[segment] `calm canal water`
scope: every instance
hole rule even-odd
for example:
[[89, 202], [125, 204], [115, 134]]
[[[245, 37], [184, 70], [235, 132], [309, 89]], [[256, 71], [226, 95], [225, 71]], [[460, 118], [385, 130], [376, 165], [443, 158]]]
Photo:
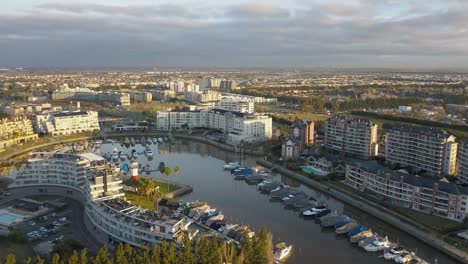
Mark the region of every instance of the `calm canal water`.
[[[227, 152], [206, 144], [184, 140], [179, 140], [172, 144], [164, 143], [158, 146], [150, 145], [155, 153], [153, 160], [148, 160], [144, 155], [140, 155], [139, 162], [143, 165], [149, 164], [154, 171], [149, 174], [153, 178], [167, 180], [167, 178], [156, 171], [160, 161], [173, 168], [178, 165], [181, 169], [180, 174], [171, 176], [170, 181], [193, 185], [194, 192], [181, 198], [187, 201], [194, 200], [200, 200], [207, 201], [211, 206], [222, 210], [228, 222], [249, 225], [255, 232], [264, 227], [274, 235], [274, 242], [285, 241], [294, 245], [294, 252], [287, 262], [300, 264], [319, 263], [355, 263], [366, 264], [387, 262], [379, 257], [382, 253], [369, 253], [351, 243], [343, 237], [335, 235], [334, 231], [329, 229], [323, 229], [313, 221], [301, 218], [297, 212], [284, 208], [280, 202], [271, 202], [268, 195], [261, 194], [254, 185], [249, 185], [242, 181], [238, 181], [222, 169], [225, 162], [234, 161], [240, 159], [233, 153]], [[327, 203], [329, 207], [346, 214], [356, 219], [361, 223], [371, 227], [373, 231], [383, 235], [387, 235], [391, 241], [398, 241], [407, 249], [416, 252], [421, 257], [433, 264], [436, 258], [439, 264], [451, 264], [456, 262], [430, 247], [408, 235], [357, 209], [342, 203], [326, 195], [281, 175], [275, 175], [274, 179], [301, 189], [318, 200]], [[140, 145], [127, 148], [121, 146], [118, 142], [113, 144], [103, 144], [101, 148], [102, 153], [110, 153], [115, 148], [130, 154], [132, 149], [142, 153], [145, 149]], [[255, 162], [256, 158], [247, 156], [244, 160], [245, 166], [257, 166]]]

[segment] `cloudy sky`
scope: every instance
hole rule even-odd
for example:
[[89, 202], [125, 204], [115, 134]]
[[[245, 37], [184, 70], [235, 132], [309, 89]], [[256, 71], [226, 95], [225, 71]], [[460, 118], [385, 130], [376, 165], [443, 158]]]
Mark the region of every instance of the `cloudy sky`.
[[0, 67], [22, 66], [27, 67], [145, 67], [153, 65], [171, 67], [321, 67], [354, 68], [376, 67], [383, 68], [468, 68], [468, 1], [464, 0], [252, 0], [93, 0], [9, 0], [1, 2], [0, 15]]

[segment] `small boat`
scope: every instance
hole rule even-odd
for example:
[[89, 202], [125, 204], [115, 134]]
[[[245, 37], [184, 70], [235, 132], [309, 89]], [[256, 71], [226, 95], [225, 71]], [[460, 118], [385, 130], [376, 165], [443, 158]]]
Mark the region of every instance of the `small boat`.
[[395, 247], [384, 253], [386, 254], [383, 255], [385, 260], [392, 260], [405, 251], [403, 247], [399, 246]]
[[125, 146], [127, 146], [128, 147], [131, 143], [128, 137], [125, 137], [124, 142]]
[[256, 187], [262, 192], [266, 193], [270, 193], [275, 190], [279, 188], [281, 188], [281, 184], [277, 182], [272, 182], [268, 183], [264, 183], [264, 185], [260, 185]]
[[246, 183], [251, 184], [256, 184], [263, 181], [265, 177], [266, 176], [258, 175], [260, 174], [255, 174], [253, 175], [249, 175], [245, 177], [245, 179]]
[[352, 220], [348, 218], [346, 219], [344, 219], [336, 223], [334, 227], [336, 228], [334, 229], [337, 229], [345, 225], [350, 223], [351, 221], [352, 223]]
[[166, 142], [170, 139], [169, 138], [165, 136], [163, 139], [164, 142]]
[[345, 234], [357, 227], [360, 225], [355, 222], [349, 222], [349, 223], [342, 226], [336, 229], [335, 232], [338, 234]]
[[148, 137], [146, 141], [148, 145], [151, 145], [153, 143], [152, 139]]
[[305, 216], [315, 216], [320, 213], [325, 211], [328, 210], [326, 206], [322, 205], [321, 206], [317, 206], [306, 210], [302, 212], [302, 215]]
[[386, 238], [381, 238], [376, 240], [364, 247], [365, 250], [369, 252], [376, 252], [384, 250], [391, 247], [391, 243], [388, 239], [388, 237], [384, 237]]
[[393, 260], [397, 263], [405, 263], [409, 262], [414, 259], [414, 254], [406, 251], [407, 252], [403, 252], [396, 256]]
[[376, 235], [378, 234], [375, 234], [370, 237], [363, 239], [358, 242], [358, 247], [364, 248], [366, 246], [372, 243], [376, 240], [380, 238]]
[[256, 187], [258, 190], [259, 190], [266, 185], [270, 184], [273, 182], [269, 180], [263, 180], [263, 181], [257, 184]]
[[150, 164], [146, 164], [144, 169], [145, 171], [146, 172], [150, 172], [151, 170]]
[[283, 200], [283, 204], [286, 206], [293, 206], [294, 204], [295, 203], [301, 201], [307, 201], [308, 203], [308, 198], [306, 194], [302, 193], [301, 193], [291, 197], [286, 197], [290, 199]]
[[112, 161], [117, 161], [119, 160], [119, 156], [117, 150], [118, 149], [114, 149], [111, 157]]
[[121, 169], [118, 163], [117, 163], [115, 164], [114, 165], [114, 171], [117, 173], [121, 171]]
[[153, 137], [152, 140], [153, 144], [157, 144], [158, 143], [158, 139], [155, 137]]
[[338, 223], [347, 219], [349, 218], [347, 216], [343, 216], [337, 215], [336, 216], [332, 216], [325, 219], [322, 219], [320, 224], [322, 228], [323, 227], [333, 227]]
[[147, 144], [146, 143], [146, 139], [144, 136], [140, 139], [140, 143], [143, 145]]
[[123, 152], [121, 152], [119, 156], [122, 161], [126, 159], [127, 157], [127, 155]]
[[235, 161], [237, 162], [231, 162], [224, 165], [224, 169], [226, 170], [230, 170], [235, 169], [239, 167], [240, 167], [240, 166], [239, 162]]
[[146, 156], [149, 158], [153, 157], [154, 155], [153, 151], [149, 150], [150, 151], [146, 151]]
[[136, 159], [137, 157], [138, 159], [138, 154], [135, 150], [132, 154], [132, 157]]
[[133, 147], [136, 143], [136, 142], [134, 138], [132, 136], [130, 139], [130, 143]]
[[217, 230], [222, 227], [226, 225], [226, 222], [223, 220], [216, 220], [218, 221], [214, 221], [209, 227], [215, 230]]
[[367, 238], [372, 236], [373, 234], [373, 232], [370, 229], [363, 231], [349, 238], [351, 243], [355, 243], [359, 242], [359, 241]]
[[283, 242], [276, 245], [275, 244], [274, 253], [274, 258], [277, 262], [281, 262], [285, 260], [291, 253], [292, 249], [292, 245], [285, 245], [287, 244]]
[[229, 224], [217, 230], [221, 233], [221, 234], [226, 235], [233, 229], [234, 229], [239, 225], [237, 224]]
[[160, 143], [164, 142], [163, 141], [163, 140], [160, 136], [158, 139], [159, 144]]
[[295, 201], [292, 205], [293, 207], [297, 209], [305, 208], [311, 205], [311, 201], [308, 199], [301, 199], [297, 201]]
[[354, 236], [358, 234], [367, 230], [367, 229], [368, 228], [363, 225], [359, 225], [353, 229], [349, 231], [348, 230], [347, 236], [350, 237]]
[[200, 218], [204, 217], [204, 216], [209, 214], [212, 213], [216, 212], [216, 208], [211, 208], [204, 211], [201, 211], [192, 218], [196, 221], [200, 220]]
[[231, 174], [236, 177], [238, 177], [245, 178], [245, 177], [253, 174], [254, 173], [253, 169], [245, 167], [241, 167], [231, 170]]
[[208, 219], [207, 220], [205, 223], [205, 225], [210, 226], [211, 226], [211, 225], [214, 221], [223, 220], [224, 220], [224, 216], [223, 214], [220, 214], [213, 216]]

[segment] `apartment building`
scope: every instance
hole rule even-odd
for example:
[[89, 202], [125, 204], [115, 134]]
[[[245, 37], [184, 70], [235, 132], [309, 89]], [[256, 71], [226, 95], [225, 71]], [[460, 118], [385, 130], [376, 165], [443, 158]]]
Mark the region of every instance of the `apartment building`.
[[130, 100], [136, 102], [152, 102], [153, 97], [152, 93], [146, 92], [134, 92], [130, 93]]
[[185, 92], [184, 95], [185, 100], [187, 101], [199, 103], [217, 101], [221, 100], [221, 95], [219, 92], [210, 90], [204, 90], [206, 91], [198, 92]]
[[38, 139], [38, 135], [33, 132], [33, 126], [31, 120], [24, 118], [17, 118], [13, 120], [8, 119], [4, 118], [5, 119], [0, 119], [0, 152], [6, 150], [6, 149], [15, 145], [33, 141]]
[[152, 97], [157, 100], [167, 101], [168, 100], [172, 98], [176, 97], [176, 93], [174, 91], [167, 89], [163, 89], [165, 90], [156, 90], [152, 91]]
[[308, 121], [299, 120], [294, 122], [291, 126], [289, 133], [286, 139], [282, 145], [282, 158], [287, 160], [292, 159], [297, 159], [304, 148], [314, 143], [314, 122]]
[[163, 111], [158, 111], [157, 116], [157, 129], [164, 130], [181, 129], [185, 127], [195, 128], [193, 127], [220, 129], [226, 133], [228, 141], [232, 143], [239, 143], [242, 141], [259, 141], [272, 138], [272, 119], [266, 115], [252, 114], [248, 114], [228, 111], [220, 109], [213, 109], [211, 110], [199, 110], [195, 111], [185, 110]]
[[225, 99], [241, 101], [252, 101], [255, 103], [275, 103], [278, 101], [277, 98], [269, 98], [257, 96], [252, 96], [248, 95], [231, 93], [225, 92], [221, 92], [221, 99]]
[[457, 178], [463, 183], [468, 183], [468, 141], [466, 138], [460, 145], [460, 149], [459, 149], [457, 158], [458, 162], [458, 174]]
[[443, 130], [430, 127], [402, 126], [398, 126], [387, 130], [386, 139], [385, 158], [389, 163], [410, 167], [415, 172], [419, 172], [434, 176], [456, 175], [456, 159], [458, 143], [455, 142], [456, 137]]
[[54, 113], [40, 114], [35, 116], [35, 128], [37, 133], [44, 134], [48, 134], [54, 136], [60, 135], [64, 135], [87, 132], [99, 131], [100, 129], [98, 118], [98, 112], [92, 111], [76, 111], [72, 112], [66, 112]]
[[227, 91], [236, 90], [237, 88], [237, 82], [234, 80], [224, 80], [220, 82], [220, 90]]
[[254, 102], [252, 101], [243, 101], [228, 99], [223, 99], [221, 100], [215, 104], [215, 108], [219, 109], [223, 109], [223, 110], [236, 112], [247, 113], [251, 114], [255, 112], [254, 106]]
[[32, 153], [27, 165], [18, 175], [12, 187], [37, 187], [39, 192], [47, 193], [49, 187], [63, 187], [66, 192], [74, 192], [83, 194], [86, 215], [94, 226], [96, 232], [106, 235], [110, 241], [126, 243], [139, 247], [143, 245], [150, 247], [163, 241], [179, 241], [183, 234], [190, 233], [189, 227], [191, 223], [180, 217], [163, 216], [159, 212], [147, 210], [131, 204], [125, 200], [123, 190], [122, 181], [112, 173], [112, 164], [108, 162], [102, 157], [93, 153], [76, 154], [62, 153]]
[[106, 92], [96, 91], [86, 88], [68, 88], [67, 86], [62, 86], [59, 90], [52, 92], [52, 100], [76, 100], [85, 101], [106, 102], [115, 103], [124, 106], [130, 106], [130, 95], [126, 93], [110, 92]]
[[441, 181], [437, 181], [397, 171], [392, 171], [385, 167], [380, 165], [375, 161], [367, 161], [363, 162], [352, 162], [346, 165], [346, 174], [344, 183], [362, 192], [371, 192], [385, 201], [395, 205], [435, 215], [457, 221], [463, 221], [468, 213], [468, 189], [451, 183]]
[[6, 114], [12, 119], [25, 116], [31, 116], [38, 113], [47, 112], [62, 111], [62, 107], [60, 106], [53, 106], [49, 103], [35, 104], [29, 103], [31, 104], [18, 104], [14, 103], [16, 104], [11, 104], [5, 107], [4, 109], [4, 113]]
[[352, 155], [361, 158], [370, 158], [376, 156], [378, 152], [378, 134], [377, 136], [378, 126], [376, 124], [367, 119], [349, 119], [343, 116], [334, 116], [334, 117], [327, 119], [324, 126], [325, 132], [324, 144], [326, 148], [336, 151]]

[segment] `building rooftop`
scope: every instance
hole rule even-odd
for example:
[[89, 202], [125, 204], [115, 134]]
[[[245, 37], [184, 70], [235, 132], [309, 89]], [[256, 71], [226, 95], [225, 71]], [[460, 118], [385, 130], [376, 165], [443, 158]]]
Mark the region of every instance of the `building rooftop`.
[[451, 136], [451, 134], [444, 130], [438, 128], [422, 126], [396, 126], [388, 129], [388, 131], [396, 131], [410, 133], [421, 134], [434, 137], [443, 138], [447, 138]]
[[88, 113], [89, 112], [80, 111], [76, 111], [74, 112], [66, 112], [54, 113], [53, 115], [56, 117], [63, 117], [72, 116], [87, 115]]
[[403, 181], [403, 182], [413, 186], [431, 189], [433, 189], [436, 183], [438, 186], [438, 190], [444, 192], [456, 195], [468, 195], [468, 188], [453, 184], [442, 181], [437, 181], [430, 179], [398, 171], [394, 171], [388, 168], [381, 165], [375, 160], [370, 160], [368, 161], [354, 161], [347, 163], [350, 165], [362, 168], [367, 171], [375, 174], [382, 177], [386, 177], [389, 176], [391, 180], [396, 181]]

